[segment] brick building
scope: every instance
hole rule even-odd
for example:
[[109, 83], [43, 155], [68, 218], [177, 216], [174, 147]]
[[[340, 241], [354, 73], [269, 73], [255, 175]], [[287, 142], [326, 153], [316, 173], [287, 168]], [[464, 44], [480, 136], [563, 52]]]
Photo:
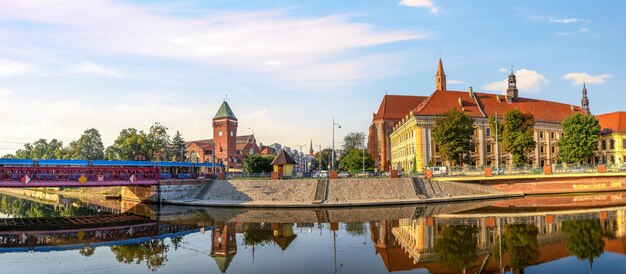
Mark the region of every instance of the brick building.
[[254, 135], [237, 136], [238, 120], [230, 107], [226, 101], [224, 101], [213, 119], [212, 125], [213, 129], [213, 139], [208, 139], [186, 142], [186, 156], [193, 162], [212, 162], [215, 156], [215, 163], [220, 163], [231, 172], [241, 172], [243, 169], [243, 158], [249, 154], [260, 154], [261, 150], [257, 144]]

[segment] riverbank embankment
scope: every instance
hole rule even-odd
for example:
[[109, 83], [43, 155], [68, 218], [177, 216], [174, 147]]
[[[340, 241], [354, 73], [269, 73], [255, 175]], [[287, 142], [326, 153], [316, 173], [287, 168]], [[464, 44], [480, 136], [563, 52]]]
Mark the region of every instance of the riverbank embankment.
[[436, 203], [517, 197], [523, 196], [523, 193], [504, 192], [473, 183], [441, 182], [412, 178], [349, 178], [345, 179], [320, 180], [310, 179], [274, 180], [217, 180], [210, 182], [178, 199], [163, 199], [164, 203], [183, 205], [233, 207], [342, 207]]

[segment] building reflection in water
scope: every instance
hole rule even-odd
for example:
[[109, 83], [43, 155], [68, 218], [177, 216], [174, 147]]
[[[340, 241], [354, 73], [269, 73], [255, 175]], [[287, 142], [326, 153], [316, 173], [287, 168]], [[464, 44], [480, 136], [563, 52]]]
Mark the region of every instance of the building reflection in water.
[[[622, 254], [626, 254], [626, 226], [624, 222], [626, 207], [607, 209], [589, 209], [560, 212], [534, 213], [464, 214], [456, 214], [427, 216], [420, 214], [413, 218], [402, 219], [397, 221], [382, 221], [370, 222], [370, 233], [376, 249], [388, 271], [402, 271], [421, 268], [425, 268], [434, 273], [476, 273], [480, 270], [484, 273], [501, 273], [507, 271], [521, 274], [526, 267], [549, 262], [570, 256], [589, 262], [590, 271], [593, 266], [593, 259], [599, 256], [605, 251]], [[473, 249], [469, 244], [475, 245]]]

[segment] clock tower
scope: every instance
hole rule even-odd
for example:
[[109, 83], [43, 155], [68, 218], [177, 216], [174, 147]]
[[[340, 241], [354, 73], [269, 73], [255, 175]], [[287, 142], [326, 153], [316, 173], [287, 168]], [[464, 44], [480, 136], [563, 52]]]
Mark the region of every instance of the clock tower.
[[226, 167], [231, 167], [235, 166], [236, 160], [236, 145], [238, 121], [230, 107], [226, 101], [224, 101], [213, 119], [213, 140], [215, 147], [214, 155], [215, 155], [216, 163], [222, 163]]

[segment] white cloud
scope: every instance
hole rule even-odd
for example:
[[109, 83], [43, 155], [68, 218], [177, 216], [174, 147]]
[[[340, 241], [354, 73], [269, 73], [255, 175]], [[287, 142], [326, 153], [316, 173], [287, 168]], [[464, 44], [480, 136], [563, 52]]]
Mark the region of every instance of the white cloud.
[[589, 23], [592, 21], [589, 19], [569, 18], [549, 18], [549, 22], [553, 23], [564, 24], [577, 23], [582, 22]]
[[568, 36], [572, 35], [570, 33], [560, 32], [555, 32], [552, 34], [559, 36]]
[[[524, 69], [520, 69], [515, 72], [517, 83], [518, 90], [522, 93], [536, 93], [541, 91], [545, 85], [549, 83], [548, 79], [543, 75], [534, 70]], [[483, 89], [493, 91], [505, 92], [508, 86], [508, 78], [503, 79], [505, 80], [490, 83], [484, 86], [483, 85]]]
[[575, 72], [573, 73], [568, 73], [563, 76], [563, 79], [568, 80], [573, 84], [576, 85], [582, 85], [583, 83], [592, 84], [602, 84], [608, 79], [612, 78], [612, 76], [608, 74], [604, 74], [596, 75], [594, 76], [587, 73], [581, 72]]
[[27, 73], [31, 71], [31, 67], [29, 65], [22, 63], [14, 61], [4, 59], [0, 59], [0, 77], [4, 77], [22, 75]]
[[70, 69], [69, 71], [70, 73], [85, 74], [101, 75], [103, 76], [118, 77], [122, 76], [122, 74], [115, 70], [106, 68], [91, 62], [87, 62], [76, 66]]
[[439, 8], [432, 3], [432, 0], [401, 0], [398, 4], [402, 6], [410, 7], [425, 8], [429, 9], [431, 13], [435, 14], [435, 13], [439, 12]]
[[[351, 50], [402, 41], [430, 38], [430, 34], [411, 31], [394, 31], [378, 30], [371, 24], [349, 22], [346, 15], [336, 15], [312, 18], [290, 16], [284, 12], [275, 10], [255, 12], [245, 11], [209, 11], [187, 19], [176, 14], [170, 15], [165, 12], [114, 1], [104, 1], [61, 0], [57, 1], [0, 1], [0, 18], [6, 20], [27, 21], [55, 26], [45, 31], [58, 32], [56, 36], [48, 34], [52, 42], [74, 48], [105, 51], [109, 52], [198, 62], [218, 70], [247, 70], [248, 74], [256, 73], [280, 79], [285, 71], [305, 70], [310, 67], [328, 67], [341, 60], [345, 62], [359, 63], [363, 66], [347, 77], [353, 79], [377, 64], [358, 61], [368, 54], [350, 55], [353, 60], [346, 60], [347, 53]], [[337, 77], [322, 79], [302, 75], [300, 80], [310, 83], [345, 81]]]
[[588, 29], [586, 28], [581, 28], [580, 27], [579, 32], [582, 33], [588, 32]]
[[462, 84], [465, 82], [458, 80], [447, 80], [447, 84]]
[[502, 67], [497, 70], [500, 72], [508, 72], [508, 69], [507, 69], [503, 67]]

